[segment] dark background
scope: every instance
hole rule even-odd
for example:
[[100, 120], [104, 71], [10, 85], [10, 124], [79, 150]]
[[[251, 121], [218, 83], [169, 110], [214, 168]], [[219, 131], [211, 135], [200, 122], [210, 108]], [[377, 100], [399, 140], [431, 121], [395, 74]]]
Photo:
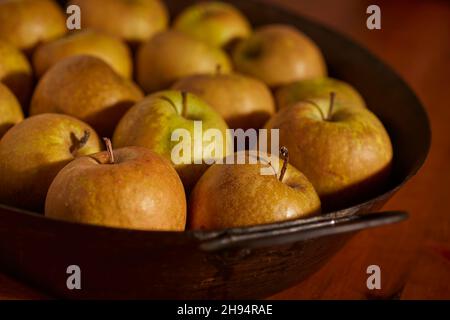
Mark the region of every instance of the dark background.
[[[450, 82], [450, 2], [443, 0], [388, 0], [380, 1], [344, 0], [263, 0], [315, 19], [345, 34], [364, 45], [390, 65], [409, 83], [426, 107], [432, 124], [433, 139], [431, 152], [424, 167], [387, 205], [385, 209], [400, 209], [410, 212], [410, 218], [407, 222], [378, 229], [365, 231], [356, 236], [317, 273], [301, 284], [274, 296], [275, 299], [375, 299], [379, 298], [394, 299], [450, 299]], [[45, 295], [0, 273], [0, 299], [16, 299], [47, 298]], [[366, 7], [375, 3], [381, 7], [382, 30], [368, 30], [366, 26]], [[373, 264], [380, 265], [382, 290], [369, 291], [366, 287], [366, 267]]]

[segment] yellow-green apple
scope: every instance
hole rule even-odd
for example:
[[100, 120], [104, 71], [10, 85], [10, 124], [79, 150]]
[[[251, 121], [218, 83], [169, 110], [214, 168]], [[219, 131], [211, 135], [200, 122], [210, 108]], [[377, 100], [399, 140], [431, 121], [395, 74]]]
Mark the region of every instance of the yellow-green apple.
[[[235, 158], [234, 164], [216, 164], [210, 167], [200, 179], [192, 192], [189, 203], [189, 226], [193, 229], [217, 229], [239, 227], [270, 223], [308, 217], [320, 213], [320, 200], [312, 185], [304, 175], [293, 166], [287, 163], [287, 158], [283, 159], [284, 163], [278, 158], [270, 160], [263, 154], [258, 155], [246, 152], [245, 164], [237, 164], [237, 154], [230, 156]], [[280, 162], [278, 168], [271, 175], [263, 175], [261, 169], [276, 162]], [[251, 157], [258, 159], [256, 163], [249, 162]]]
[[295, 28], [287, 25], [267, 25], [258, 29], [248, 38], [238, 43], [233, 52], [233, 59], [234, 65], [237, 71], [257, 77], [271, 87], [276, 87], [300, 80], [326, 76], [327, 71], [324, 59], [320, 50], [312, 40]]
[[213, 47], [185, 34], [175, 31], [168, 31], [156, 35], [152, 39], [141, 46], [137, 54], [136, 70], [137, 80], [145, 92], [149, 93], [168, 88], [176, 81], [181, 78], [195, 74], [212, 74], [216, 72], [217, 66], [220, 66], [222, 73], [228, 73], [231, 69], [231, 65], [226, 53], [219, 48]]
[[317, 103], [325, 103], [327, 108], [329, 104], [330, 91], [336, 93], [336, 103], [341, 104], [345, 104], [349, 106], [362, 107], [366, 106], [362, 97], [354, 87], [343, 81], [327, 77], [319, 78], [298, 81], [282, 87], [277, 90], [275, 96], [278, 109], [294, 104], [298, 102], [307, 100]]
[[186, 200], [182, 183], [175, 170], [167, 160], [148, 149], [140, 147], [130, 147], [113, 150], [109, 146], [107, 151], [75, 159], [60, 171], [50, 186], [46, 200], [45, 211], [45, 216], [76, 222], [123, 228], [149, 230], [180, 231], [185, 230], [186, 218]]
[[24, 116], [20, 105], [16, 98], [13, 94], [7, 87], [0, 83], [0, 138], [13, 126], [23, 120]]
[[91, 55], [100, 58], [109, 64], [117, 73], [125, 78], [131, 78], [132, 74], [132, 60], [130, 50], [128, 46], [118, 38], [100, 32], [89, 30], [83, 30], [42, 45], [35, 50], [33, 57], [33, 65], [37, 77], [41, 77], [51, 66], [65, 58], [77, 55]]
[[70, 0], [69, 5], [79, 5], [82, 13], [81, 23], [83, 28], [92, 29], [105, 32], [119, 37], [132, 44], [143, 42], [149, 39], [155, 34], [167, 28], [169, 19], [167, 10], [162, 1], [158, 0]]
[[32, 69], [27, 59], [23, 53], [12, 45], [4, 41], [0, 40], [0, 82], [4, 83], [15, 95], [24, 109], [27, 109], [30, 97], [32, 93], [33, 85], [33, 74]]
[[127, 110], [136, 102], [143, 98], [142, 92], [135, 84], [119, 75], [104, 61], [96, 57], [84, 55], [79, 55], [66, 58], [54, 65], [39, 81], [31, 101], [30, 114], [34, 115], [44, 113], [64, 113], [80, 119], [94, 127], [97, 132], [103, 136], [111, 136], [117, 123]]
[[[120, 121], [113, 136], [113, 142], [116, 147], [137, 146], [146, 147], [170, 160], [180, 176], [185, 188], [188, 193], [206, 169], [216, 158], [221, 159], [233, 150], [227, 145], [232, 141], [228, 136], [227, 125], [220, 115], [202, 100], [194, 95], [177, 91], [162, 91], [149, 96], [131, 108]], [[213, 135], [204, 137], [208, 132]]]
[[384, 185], [389, 177], [389, 173], [393, 156], [393, 150], [389, 136], [380, 120], [370, 111], [366, 108], [354, 107], [331, 100], [328, 107], [324, 109], [322, 104], [318, 104], [311, 102], [301, 102], [282, 109], [265, 124], [267, 129], [279, 129], [279, 144], [288, 147], [291, 152], [291, 163], [305, 174], [314, 186], [322, 201], [323, 208], [328, 210], [340, 208], [355, 204], [377, 193]]
[[51, 0], [4, 0], [0, 2], [0, 39], [10, 43], [16, 47], [30, 54], [35, 46], [41, 43], [49, 41], [59, 37], [63, 35], [67, 32], [65, 16], [61, 9], [55, 1]]
[[248, 37], [251, 32], [251, 28], [250, 24], [242, 13], [230, 4], [218, 1], [209, 1], [195, 4], [185, 9], [175, 20], [174, 25], [174, 29], [179, 30], [211, 45], [219, 47], [224, 47], [240, 39]]
[[97, 135], [91, 127], [81, 121], [69, 116], [57, 114], [43, 114], [28, 118], [11, 128], [0, 141], [0, 203], [18, 207], [38, 212], [43, 212], [46, 194], [53, 179], [62, 168], [76, 157], [101, 151], [101, 144]]
[[195, 75], [181, 79], [172, 88], [193, 93], [203, 99], [219, 113], [225, 120], [231, 129], [240, 128], [244, 129], [253, 128], [257, 129], [262, 128], [269, 118], [275, 111], [275, 107], [272, 95], [268, 87], [262, 82], [254, 78], [234, 73], [232, 74], [223, 74], [219, 73], [211, 75]]

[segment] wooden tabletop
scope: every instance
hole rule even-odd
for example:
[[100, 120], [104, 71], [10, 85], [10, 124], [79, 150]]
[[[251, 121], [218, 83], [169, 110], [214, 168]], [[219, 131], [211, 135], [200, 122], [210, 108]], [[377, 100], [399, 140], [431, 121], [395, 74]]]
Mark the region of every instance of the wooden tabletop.
[[[450, 3], [444, 0], [395, 0], [376, 0], [381, 9], [381, 30], [370, 31], [366, 27], [366, 8], [374, 1], [352, 0], [318, 0], [314, 1], [292, 0], [266, 0], [313, 18], [344, 33], [367, 47], [389, 64], [410, 84], [427, 108], [432, 125], [433, 139], [431, 152], [423, 169], [386, 205], [384, 209], [400, 209], [410, 212], [410, 219], [400, 224], [361, 232], [356, 236], [318, 272], [302, 283], [273, 297], [277, 299], [375, 299], [379, 298], [398, 299], [450, 299], [450, 81]], [[0, 273], [0, 299], [29, 299], [44, 298], [47, 296]], [[378, 265], [381, 269], [381, 290], [368, 290], [366, 286], [366, 270], [369, 265]]]

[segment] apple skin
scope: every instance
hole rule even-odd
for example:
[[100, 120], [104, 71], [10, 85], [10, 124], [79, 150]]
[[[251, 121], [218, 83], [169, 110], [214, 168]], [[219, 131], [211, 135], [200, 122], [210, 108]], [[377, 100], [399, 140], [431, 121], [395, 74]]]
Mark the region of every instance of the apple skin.
[[13, 94], [7, 87], [0, 83], [0, 138], [12, 127], [24, 119], [24, 116], [20, 105], [16, 98]]
[[295, 28], [287, 25], [267, 25], [258, 29], [248, 38], [237, 44], [233, 51], [233, 60], [235, 68], [239, 72], [253, 76], [261, 80], [271, 87], [275, 88], [299, 80], [307, 79], [326, 76], [327, 71], [324, 59], [320, 50], [312, 40]]
[[12, 45], [6, 42], [0, 40], [0, 81], [8, 87], [15, 95], [25, 110], [28, 109], [29, 100], [31, 96], [33, 88], [33, 71], [25, 55], [19, 50]]
[[[266, 123], [266, 129], [279, 129], [280, 145], [286, 146], [290, 152], [290, 163], [303, 172], [314, 186], [321, 199], [323, 208], [327, 210], [340, 209], [359, 202], [374, 194], [387, 183], [389, 176], [393, 155], [393, 150], [389, 136], [383, 125], [375, 115], [367, 109], [348, 106], [335, 103], [330, 120], [323, 120], [321, 115], [316, 106], [307, 102], [301, 102], [282, 109]], [[328, 110], [322, 110], [322, 114], [327, 114]]]
[[[16, 125], [7, 132], [0, 141], [0, 203], [26, 209], [37, 212], [43, 212], [46, 194], [51, 182], [57, 174], [65, 165], [76, 157], [101, 151], [101, 144], [97, 135], [91, 127], [81, 121], [69, 116], [57, 114], [43, 114], [28, 118]], [[86, 144], [77, 151], [71, 149], [85, 135], [85, 131], [89, 132], [90, 136]]]
[[262, 82], [253, 78], [237, 74], [217, 74], [213, 75], [195, 75], [181, 79], [172, 87], [175, 89], [190, 92], [198, 96], [204, 100], [218, 112], [225, 120], [230, 128], [236, 129], [239, 128], [245, 129], [252, 128], [258, 129], [262, 127], [275, 112], [275, 107], [272, 95], [268, 87]]
[[336, 94], [335, 101], [338, 104], [357, 107], [366, 107], [364, 100], [357, 90], [347, 83], [337, 79], [326, 77], [318, 78], [298, 81], [280, 88], [276, 91], [275, 98], [278, 109], [286, 107], [301, 101], [307, 100], [325, 104], [328, 108], [330, 96], [330, 92], [334, 92]]
[[58, 4], [52, 0], [43, 0], [39, 1], [33, 0], [18, 0], [14, 1], [0, 1], [0, 39], [10, 43], [21, 50], [30, 54], [36, 45], [55, 39], [62, 36], [67, 32], [65, 16]]
[[117, 38], [103, 33], [90, 30], [83, 30], [42, 45], [35, 50], [33, 57], [33, 64], [36, 75], [39, 79], [51, 66], [67, 57], [83, 54], [95, 56], [107, 62], [117, 73], [125, 78], [130, 79], [132, 75], [132, 60], [130, 50], [126, 44]]
[[114, 227], [147, 230], [182, 231], [186, 228], [186, 201], [183, 186], [176, 172], [167, 160], [146, 148], [138, 147], [129, 147], [113, 150], [115, 161], [113, 165], [109, 163], [109, 155], [106, 151], [74, 160], [61, 170], [54, 180], [49, 189], [46, 201], [45, 216], [69, 221]]
[[[209, 230], [257, 225], [308, 217], [320, 213], [320, 200], [312, 185], [303, 174], [291, 165], [288, 165], [283, 181], [279, 181], [279, 171], [276, 175], [261, 175], [260, 169], [268, 166], [264, 164], [250, 164], [248, 160], [249, 155], [246, 153], [246, 164], [216, 164], [210, 167], [201, 178], [195, 187], [190, 197], [189, 204], [189, 226], [193, 229], [205, 229]], [[280, 159], [279, 168], [283, 167]]]
[[117, 123], [128, 109], [136, 102], [143, 98], [143, 92], [132, 82], [119, 76], [105, 61], [92, 56], [80, 55], [67, 58], [57, 63], [42, 77], [37, 86], [31, 101], [30, 114], [34, 115], [44, 113], [64, 113], [75, 117], [91, 125], [102, 136], [111, 136]]
[[185, 33], [213, 46], [220, 47], [225, 47], [231, 43], [249, 36], [251, 32], [251, 28], [250, 24], [241, 12], [231, 5], [223, 2], [214, 1], [208, 2], [201, 2], [193, 5], [185, 9], [175, 20], [174, 25], [174, 29]]
[[138, 51], [137, 56], [136, 68], [137, 81], [146, 93], [150, 93], [168, 88], [175, 82], [181, 78], [195, 74], [214, 74], [219, 65], [223, 73], [229, 73], [231, 69], [231, 63], [226, 53], [219, 48], [212, 47], [196, 39], [177, 31], [168, 31], [156, 35], [149, 41], [143, 44]]
[[[226, 131], [228, 128], [224, 120], [208, 105], [204, 101], [192, 94], [187, 94], [187, 117], [182, 117], [182, 96], [180, 91], [171, 90], [159, 92], [149, 96], [131, 108], [120, 121], [114, 133], [113, 140], [113, 145], [118, 148], [129, 146], [139, 146], [148, 148], [163, 156], [170, 161], [173, 148], [180, 142], [171, 140], [171, 135], [174, 130], [182, 128], [188, 130], [191, 134], [191, 138], [194, 139], [194, 119], [202, 122], [203, 131], [212, 128], [220, 130], [224, 139], [227, 135]], [[191, 164], [173, 164], [182, 181], [188, 194], [204, 171], [208, 168], [208, 164], [194, 164], [194, 154], [192, 151]], [[232, 152], [227, 147], [224, 140], [224, 151]], [[204, 142], [202, 147], [206, 147], [210, 142]], [[191, 145], [194, 146], [193, 140]]]
[[79, 5], [82, 13], [82, 27], [105, 32], [117, 36], [134, 45], [145, 41], [149, 39], [157, 33], [166, 29], [168, 25], [169, 19], [167, 10], [163, 2], [159, 0], [70, 0], [69, 5]]

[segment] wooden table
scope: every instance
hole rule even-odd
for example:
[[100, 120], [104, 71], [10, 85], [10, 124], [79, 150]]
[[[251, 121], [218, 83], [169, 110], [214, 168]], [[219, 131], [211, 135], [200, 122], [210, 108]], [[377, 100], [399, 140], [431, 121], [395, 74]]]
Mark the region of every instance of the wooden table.
[[[426, 106], [432, 123], [433, 137], [432, 150], [424, 167], [418, 175], [389, 202], [385, 208], [407, 210], [410, 214], [410, 219], [404, 223], [363, 232], [354, 237], [334, 258], [317, 273], [301, 284], [274, 296], [275, 299], [363, 299], [390, 298], [413, 299], [450, 299], [450, 191], [448, 187], [450, 179], [450, 5], [447, 1], [395, 0], [376, 1], [382, 11], [382, 29], [371, 31], [366, 28], [366, 7], [375, 2], [359, 0], [321, 0], [317, 1], [293, 0], [266, 0], [309, 16], [346, 34], [363, 44], [391, 65], [412, 87]], [[23, 299], [46, 298], [45, 294], [41, 293], [0, 274], [0, 299]], [[366, 287], [366, 267], [373, 264], [380, 265], [382, 290], [369, 291]]]

